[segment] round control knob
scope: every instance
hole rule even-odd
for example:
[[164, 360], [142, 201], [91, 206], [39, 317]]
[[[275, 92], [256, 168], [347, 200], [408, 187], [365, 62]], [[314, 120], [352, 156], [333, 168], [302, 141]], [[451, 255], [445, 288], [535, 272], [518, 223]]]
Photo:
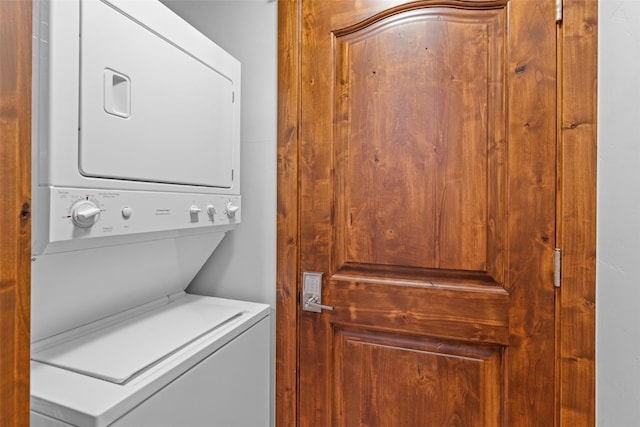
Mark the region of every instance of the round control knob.
[[130, 218], [132, 214], [132, 210], [130, 207], [126, 206], [122, 208], [121, 212], [122, 216], [124, 219], [128, 219]]
[[190, 213], [191, 215], [195, 215], [197, 216], [201, 211], [201, 209], [196, 205], [192, 205], [190, 208]]
[[82, 200], [75, 203], [72, 208], [71, 214], [71, 218], [75, 226], [82, 228], [90, 228], [96, 223], [100, 215], [101, 210], [98, 207], [94, 202], [87, 200]]
[[206, 209], [207, 213], [210, 217], [213, 217], [216, 213], [217, 212], [215, 206], [211, 204], [209, 204]]
[[226, 206], [225, 211], [228, 217], [232, 218], [235, 217], [236, 214], [239, 209], [239, 206], [235, 205], [232, 201], [228, 202]]

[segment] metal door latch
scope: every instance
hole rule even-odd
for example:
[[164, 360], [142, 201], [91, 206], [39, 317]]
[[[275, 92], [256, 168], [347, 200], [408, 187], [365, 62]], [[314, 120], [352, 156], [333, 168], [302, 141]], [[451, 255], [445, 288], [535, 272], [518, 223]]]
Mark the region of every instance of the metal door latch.
[[303, 310], [308, 311], [317, 312], [321, 312], [322, 309], [329, 310], [333, 310], [333, 306], [324, 305], [316, 302], [317, 296], [314, 295], [309, 297], [304, 301]]
[[323, 310], [333, 310], [332, 306], [322, 304], [322, 279], [323, 273], [319, 272], [303, 272], [303, 284], [302, 307], [303, 311], [306, 311], [319, 313]]

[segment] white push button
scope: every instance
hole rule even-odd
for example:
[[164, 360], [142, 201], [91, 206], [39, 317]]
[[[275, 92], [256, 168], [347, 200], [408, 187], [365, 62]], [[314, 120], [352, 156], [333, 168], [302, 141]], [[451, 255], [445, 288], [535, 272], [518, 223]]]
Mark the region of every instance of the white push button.
[[196, 205], [192, 205], [189, 210], [191, 221], [192, 223], [199, 222], [199, 213], [203, 210]]

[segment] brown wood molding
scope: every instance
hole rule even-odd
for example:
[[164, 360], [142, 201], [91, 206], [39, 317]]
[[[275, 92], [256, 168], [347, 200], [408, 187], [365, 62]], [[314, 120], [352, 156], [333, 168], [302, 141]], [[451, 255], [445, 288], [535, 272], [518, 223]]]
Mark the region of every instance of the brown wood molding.
[[504, 8], [508, 2], [507, 0], [468, 1], [462, 0], [422, 0], [409, 3], [407, 3], [400, 6], [389, 8], [354, 25], [334, 31], [332, 33], [338, 37], [359, 31], [366, 27], [382, 20], [398, 14], [410, 11], [423, 11], [429, 8], [442, 8], [442, 7], [473, 10], [483, 10]]
[[29, 425], [30, 293], [30, 237], [31, 113], [31, 11], [32, 5], [30, 1], [0, 1], [0, 220], [0, 423], [5, 427]]
[[559, 382], [558, 386], [559, 426], [595, 426], [595, 296], [596, 256], [597, 102], [597, 82], [598, 2], [589, 0], [564, 0], [564, 19], [559, 31], [559, 38], [561, 57], [560, 91], [559, 150], [558, 247], [562, 248], [562, 285], [558, 292], [559, 337]]
[[276, 426], [295, 426], [297, 421], [297, 337], [298, 325], [297, 302], [298, 252], [298, 123], [300, 96], [299, 82], [299, 66], [300, 2], [296, 0], [278, 0], [278, 104], [277, 187], [277, 265], [276, 282], [277, 314], [276, 337]]

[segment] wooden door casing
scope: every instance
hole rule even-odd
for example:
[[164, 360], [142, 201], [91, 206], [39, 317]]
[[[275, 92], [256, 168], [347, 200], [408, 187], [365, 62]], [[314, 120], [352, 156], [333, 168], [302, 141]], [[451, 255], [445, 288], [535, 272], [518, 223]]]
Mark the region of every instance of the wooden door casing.
[[32, 5], [30, 1], [0, 1], [0, 313], [0, 425], [10, 427], [29, 426], [30, 309], [31, 225], [30, 213], [31, 181], [31, 42]]
[[562, 284], [557, 301], [558, 324], [557, 331], [558, 374], [557, 393], [557, 426], [595, 426], [595, 364], [596, 260], [597, 119], [598, 55], [598, 2], [586, 0], [564, 0], [563, 21], [559, 30], [559, 44], [562, 50], [558, 62], [563, 65], [559, 84], [560, 92], [559, 147], [558, 221], [557, 240], [562, 252]]
[[[557, 410], [556, 425], [594, 425], [594, 333], [594, 316], [593, 293], [594, 287], [595, 211], [595, 109], [594, 87], [596, 74], [597, 6], [595, 2], [565, 0], [565, 18], [558, 31], [564, 54], [557, 59], [563, 70], [558, 95], [563, 94], [559, 150], [562, 154], [559, 169], [563, 172], [557, 177], [566, 194], [558, 198], [558, 215], [563, 225], [557, 231], [559, 241], [572, 250], [565, 254], [562, 291], [558, 300], [558, 313], [565, 322], [557, 335], [561, 360], [558, 364], [558, 393], [555, 400]], [[299, 26], [316, 18], [302, 13], [300, 0], [279, 1], [279, 67], [278, 224], [278, 301], [276, 408], [277, 425], [300, 425], [300, 420], [296, 416], [298, 405], [296, 394], [298, 331], [296, 316], [298, 305], [296, 290], [301, 276], [297, 265], [299, 245], [298, 225], [299, 221], [298, 209], [304, 202], [298, 200], [298, 175], [307, 165], [297, 161], [301, 149], [298, 131], [301, 96]], [[344, 327], [343, 335], [354, 342], [359, 339], [357, 331]], [[358, 358], [366, 358], [368, 353], [360, 351]], [[535, 425], [536, 419], [522, 425]], [[398, 338], [391, 335], [389, 343]]]

